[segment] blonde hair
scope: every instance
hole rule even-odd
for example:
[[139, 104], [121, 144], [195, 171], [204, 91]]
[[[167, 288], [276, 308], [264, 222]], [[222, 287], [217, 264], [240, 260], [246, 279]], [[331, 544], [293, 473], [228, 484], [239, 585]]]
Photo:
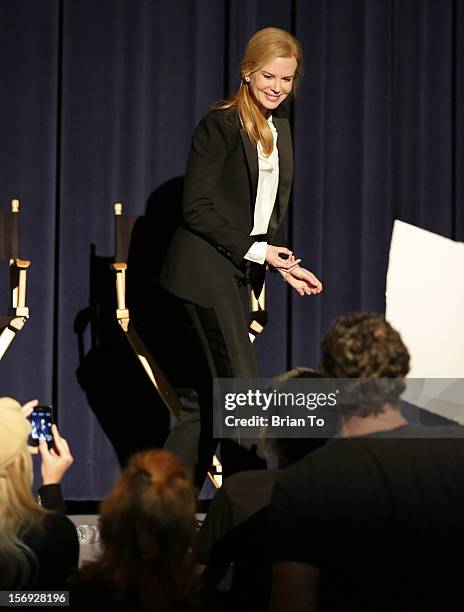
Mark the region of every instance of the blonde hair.
[[273, 137], [269, 125], [256, 103], [245, 80], [245, 76], [261, 69], [270, 62], [279, 57], [287, 58], [294, 57], [297, 62], [297, 66], [294, 78], [292, 91], [295, 92], [303, 69], [303, 53], [299, 41], [289, 33], [281, 29], [269, 27], [256, 32], [247, 43], [241, 65], [241, 84], [234, 96], [228, 100], [216, 104], [214, 108], [225, 109], [235, 107], [241, 124], [251, 141], [257, 144], [261, 143], [264, 153], [268, 156], [273, 150]]
[[10, 463], [0, 471], [0, 589], [22, 588], [28, 585], [33, 585], [38, 573], [38, 563], [35, 554], [21, 539], [26, 530], [40, 527], [42, 520], [46, 513], [36, 502], [32, 497], [31, 490], [33, 476], [32, 467], [32, 460], [25, 441], [23, 449], [17, 453]]

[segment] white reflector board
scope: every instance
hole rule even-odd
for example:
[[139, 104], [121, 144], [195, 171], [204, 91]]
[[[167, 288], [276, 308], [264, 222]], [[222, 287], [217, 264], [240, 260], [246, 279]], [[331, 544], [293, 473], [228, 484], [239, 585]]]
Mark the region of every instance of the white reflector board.
[[386, 318], [400, 333], [412, 356], [410, 378], [464, 378], [464, 243], [457, 242], [401, 221], [395, 220], [390, 250], [386, 289]]

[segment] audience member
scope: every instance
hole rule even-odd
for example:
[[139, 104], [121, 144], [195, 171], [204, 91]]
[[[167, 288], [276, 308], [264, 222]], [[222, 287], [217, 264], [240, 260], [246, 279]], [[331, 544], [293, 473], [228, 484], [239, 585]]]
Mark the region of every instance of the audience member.
[[351, 391], [353, 399], [369, 378], [379, 379], [366, 400], [348, 404], [343, 415], [343, 437], [333, 439], [325, 446], [285, 471], [276, 485], [270, 511], [272, 553], [274, 560], [271, 610], [275, 612], [352, 611], [455, 610], [461, 608], [461, 581], [464, 570], [462, 551], [464, 543], [464, 524], [461, 517], [464, 504], [464, 444], [462, 428], [455, 426], [428, 428], [406, 422], [399, 409], [399, 399], [409, 367], [409, 354], [399, 335], [381, 315], [354, 313], [337, 319], [322, 344], [321, 372], [326, 377], [353, 378]]
[[45, 509], [45, 505], [63, 507], [59, 482], [73, 460], [66, 442], [59, 434], [55, 425], [53, 429], [54, 447], [49, 450], [46, 443], [40, 443], [41, 467], [43, 484], [40, 490], [44, 502], [41, 507], [33, 498], [31, 490], [33, 476], [31, 452], [26, 444], [32, 427], [25, 417], [34, 403], [25, 406], [23, 410], [15, 400], [5, 397], [0, 399], [0, 589], [19, 589], [54, 590], [63, 588], [66, 580], [72, 569], [77, 567], [79, 549], [75, 527], [64, 515]]
[[[212, 591], [226, 575], [228, 569], [232, 567], [232, 578], [227, 605], [227, 609], [251, 610], [255, 612], [268, 610], [269, 605], [271, 566], [269, 550], [268, 525], [268, 510], [274, 485], [282, 469], [292, 464], [326, 443], [326, 438], [296, 438], [288, 439], [268, 438], [267, 443], [269, 452], [273, 457], [273, 463], [276, 469], [243, 471], [227, 478], [213, 499], [198, 536], [197, 557], [198, 563], [206, 566], [203, 573], [203, 581], [208, 591]], [[298, 367], [275, 378], [271, 387], [285, 392], [287, 382], [300, 378], [319, 378], [320, 374], [308, 368]], [[327, 435], [334, 435], [338, 425], [338, 421], [325, 430]], [[225, 597], [221, 605], [226, 608]]]
[[[66, 440], [61, 437], [55, 424], [52, 424], [51, 431], [53, 438], [53, 444], [50, 449], [45, 439], [41, 437], [38, 446], [29, 446], [29, 452], [33, 455], [40, 454], [40, 470], [42, 483], [38, 490], [38, 501], [44, 508], [65, 514], [66, 508], [61, 487], [61, 482], [62, 478], [73, 462], [73, 458]], [[36, 400], [32, 400], [21, 406], [21, 413], [27, 419], [39, 402]]]
[[195, 496], [185, 467], [169, 452], [151, 450], [134, 455], [110, 494], [101, 506], [100, 529], [102, 548], [99, 558], [83, 567], [71, 582], [71, 605], [73, 609], [89, 611], [156, 611], [183, 612], [195, 609], [198, 599], [198, 588], [192, 551], [196, 534], [195, 507]]

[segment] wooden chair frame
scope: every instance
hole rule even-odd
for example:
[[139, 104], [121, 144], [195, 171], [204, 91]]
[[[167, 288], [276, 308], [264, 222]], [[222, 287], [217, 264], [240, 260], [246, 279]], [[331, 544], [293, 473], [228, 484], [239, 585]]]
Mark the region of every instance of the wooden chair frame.
[[[18, 332], [22, 330], [29, 317], [29, 309], [26, 304], [27, 271], [32, 262], [20, 259], [9, 259], [10, 277], [10, 288], [11, 294], [8, 320], [0, 329], [0, 360], [1, 360]], [[13, 199], [11, 203], [11, 212], [14, 214], [19, 214], [20, 203], [18, 199]]]
[[[121, 328], [150, 380], [154, 386], [166, 407], [173, 416], [178, 420], [182, 407], [176, 393], [172, 387], [156, 361], [146, 347], [133, 325], [131, 325], [130, 314], [126, 304], [126, 278], [128, 266], [126, 262], [114, 262], [113, 267], [116, 274], [116, 293], [117, 301], [116, 318]], [[114, 212], [115, 216], [122, 215], [122, 204], [117, 202], [114, 206]]]
[[[126, 303], [126, 278], [128, 267], [126, 262], [114, 262], [113, 267], [116, 274], [116, 293], [117, 301], [116, 318], [125, 336], [154, 387], [168, 410], [175, 419], [179, 419], [182, 406], [176, 393], [156, 361], [131, 323], [129, 310]], [[207, 475], [215, 487], [219, 489], [222, 485], [222, 467], [215, 454], [213, 458], [213, 464]], [[115, 203], [114, 212], [115, 217], [122, 215], [123, 209], [122, 203]]]

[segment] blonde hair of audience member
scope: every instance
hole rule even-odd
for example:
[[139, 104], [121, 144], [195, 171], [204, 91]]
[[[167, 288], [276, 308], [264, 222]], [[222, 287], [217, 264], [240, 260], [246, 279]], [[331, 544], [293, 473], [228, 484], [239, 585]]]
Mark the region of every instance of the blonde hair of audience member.
[[102, 502], [100, 522], [103, 551], [98, 560], [85, 566], [75, 581], [80, 584], [96, 580], [111, 583], [121, 593], [138, 593], [140, 604], [143, 609], [167, 609], [179, 603], [189, 603], [195, 599], [197, 580], [195, 576], [192, 548], [196, 533], [195, 524], [195, 496], [188, 479], [186, 467], [170, 453], [165, 451], [147, 451], [135, 454], [106, 500]]
[[256, 32], [247, 43], [241, 65], [241, 84], [234, 96], [228, 100], [219, 103], [214, 107], [222, 109], [235, 107], [241, 123], [249, 137], [256, 144], [260, 142], [266, 155], [270, 154], [273, 149], [273, 136], [267, 121], [256, 102], [249, 86], [249, 76], [258, 71], [277, 58], [295, 58], [297, 63], [296, 71], [292, 83], [292, 93], [296, 90], [303, 68], [303, 53], [299, 41], [289, 33], [281, 29], [268, 27]]
[[31, 489], [33, 478], [32, 459], [26, 443], [31, 427], [20, 411], [20, 404], [11, 398], [0, 398], [0, 589], [20, 588], [34, 580], [39, 569], [34, 552], [21, 541], [21, 536], [27, 528], [38, 527], [46, 513], [36, 502], [32, 496]]

